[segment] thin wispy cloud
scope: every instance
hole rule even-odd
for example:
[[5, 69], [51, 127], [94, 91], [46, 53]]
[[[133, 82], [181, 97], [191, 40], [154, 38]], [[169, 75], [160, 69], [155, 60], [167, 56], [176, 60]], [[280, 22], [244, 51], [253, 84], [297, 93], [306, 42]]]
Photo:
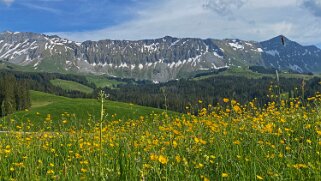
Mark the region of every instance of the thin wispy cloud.
[[43, 11], [50, 12], [48, 13], [60, 14], [61, 12], [60, 10], [53, 8], [40, 5], [38, 5], [34, 3], [21, 3], [21, 5], [25, 6], [32, 9]]
[[4, 3], [5, 5], [9, 6], [15, 1], [13, 0], [1, 0], [0, 2]]

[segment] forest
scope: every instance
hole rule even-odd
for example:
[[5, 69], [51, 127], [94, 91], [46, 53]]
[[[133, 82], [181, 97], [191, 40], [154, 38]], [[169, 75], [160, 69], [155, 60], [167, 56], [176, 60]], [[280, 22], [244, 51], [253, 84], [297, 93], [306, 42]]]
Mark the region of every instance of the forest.
[[13, 74], [9, 73], [1, 73], [0, 80], [0, 101], [1, 107], [0, 112], [0, 116], [4, 116], [8, 114], [10, 114], [16, 111], [23, 110], [28, 108], [31, 106], [30, 104], [29, 87], [26, 80], [17, 80]]
[[[202, 102], [202, 105], [215, 105], [222, 102], [223, 98], [234, 99], [241, 103], [247, 103], [256, 98], [257, 105], [262, 106], [273, 100], [268, 95], [275, 93], [279, 90], [278, 86], [279, 84], [281, 95], [285, 98], [289, 98], [298, 97], [304, 95], [305, 98], [314, 94], [321, 88], [320, 82], [320, 78], [314, 78], [304, 81], [302, 79], [290, 78], [281, 78], [279, 83], [274, 79], [270, 77], [264, 77], [261, 79], [253, 79], [244, 77], [232, 76], [217, 76], [201, 80], [185, 80], [173, 81], [166, 83], [154, 85], [155, 84], [147, 84], [138, 86], [132, 85], [119, 86], [119, 89], [111, 89], [105, 88], [105, 92], [109, 92], [111, 100], [114, 100], [133, 103], [141, 105], [171, 110], [181, 112], [186, 112], [186, 107], [194, 110], [198, 110], [197, 102]], [[303, 90], [302, 88], [302, 84], [304, 84]]]
[[[124, 102], [181, 112], [186, 112], [186, 108], [191, 109], [196, 111], [200, 108], [198, 102], [202, 102], [202, 105], [216, 105], [222, 103], [223, 98], [234, 99], [241, 103], [247, 103], [255, 98], [258, 106], [263, 106], [272, 100], [268, 95], [279, 91], [283, 98], [290, 98], [300, 96], [306, 98], [314, 94], [321, 88], [319, 76], [305, 80], [297, 78], [280, 78], [279, 83], [274, 77], [264, 77], [260, 79], [256, 79], [243, 76], [223, 76], [217, 75], [208, 78], [196, 80], [194, 79], [184, 79], [171, 81], [166, 83], [154, 84], [149, 81], [138, 81], [123, 79], [121, 80], [127, 84], [120, 84], [111, 88], [106, 87], [102, 89], [110, 95], [109, 100]], [[87, 80], [85, 76], [50, 73], [33, 73], [10, 71], [0, 71], [1, 80], [0, 84], [1, 90], [1, 100], [2, 106], [7, 113], [11, 113], [15, 110], [20, 110], [30, 107], [30, 102], [27, 89], [39, 91], [72, 98], [97, 98], [98, 93], [102, 88], [97, 88], [95, 84]], [[94, 90], [92, 94], [87, 94], [82, 92], [71, 90], [65, 90], [50, 83], [54, 79], [59, 79], [73, 81], [90, 87]], [[119, 78], [109, 78], [117, 80]]]

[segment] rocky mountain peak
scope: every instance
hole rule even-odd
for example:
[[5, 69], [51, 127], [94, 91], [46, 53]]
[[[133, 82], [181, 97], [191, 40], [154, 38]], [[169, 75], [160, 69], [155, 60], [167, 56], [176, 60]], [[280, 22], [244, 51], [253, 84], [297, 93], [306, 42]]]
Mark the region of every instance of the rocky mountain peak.
[[0, 60], [23, 66], [30, 69], [42, 71], [61, 72], [77, 72], [86, 73], [107, 74], [112, 76], [127, 77], [141, 79], [150, 79], [156, 81], [166, 81], [179, 78], [196, 72], [224, 68], [231, 66], [240, 66], [259, 65], [281, 69], [292, 69], [303, 72], [321, 72], [321, 50], [315, 47], [309, 46], [303, 46], [281, 35], [266, 41], [261, 42], [247, 41], [236, 39], [226, 39], [222, 40], [191, 38], [178, 38], [167, 36], [157, 39], [138, 40], [134, 41], [124, 40], [113, 40], [87, 41], [80, 43], [61, 38], [55, 35], [46, 35], [34, 33], [4, 32], [0, 34]]

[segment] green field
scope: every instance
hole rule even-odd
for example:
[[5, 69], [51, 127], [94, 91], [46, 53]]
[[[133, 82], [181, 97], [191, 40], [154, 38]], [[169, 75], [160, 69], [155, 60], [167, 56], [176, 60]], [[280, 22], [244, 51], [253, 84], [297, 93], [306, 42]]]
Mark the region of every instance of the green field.
[[[193, 80], [201, 80], [206, 79], [211, 77], [224, 76], [240, 76], [255, 79], [260, 79], [264, 77], [269, 77], [276, 78], [276, 74], [265, 74], [254, 72], [245, 67], [230, 67], [228, 70], [221, 72], [217, 74], [212, 74], [193, 78]], [[283, 72], [279, 72], [279, 76], [285, 78], [294, 78], [303, 79], [307, 80], [312, 78], [316, 76], [319, 77], [321, 76], [319, 75], [313, 75], [299, 74], [287, 73]]]
[[[110, 102], [106, 104], [109, 114], [116, 113], [125, 119], [107, 118], [101, 125], [93, 122], [90, 116], [77, 118], [64, 113], [63, 118], [58, 120], [53, 117], [44, 118], [41, 131], [31, 132], [37, 125], [38, 117], [18, 123], [17, 122], [35, 114], [37, 110], [53, 115], [64, 111], [82, 113], [94, 111], [99, 111], [99, 104], [96, 100], [74, 99], [65, 98], [32, 91], [33, 105], [30, 111], [18, 114], [16, 119], [0, 123], [1, 127], [7, 127], [0, 135], [0, 180], [151, 180], [187, 180], [204, 181], [219, 180], [321, 180], [321, 93], [311, 97], [303, 104], [300, 97], [273, 101], [267, 104], [263, 109], [257, 106], [255, 101], [243, 105], [226, 97], [221, 105], [204, 107], [199, 112], [198, 116], [156, 114], [135, 118], [140, 114], [148, 114], [152, 109], [120, 103]], [[86, 123], [93, 123], [86, 129], [77, 129], [77, 126]], [[59, 130], [52, 130], [53, 126], [59, 126]], [[86, 122], [75, 122], [86, 119]], [[69, 122], [75, 123], [68, 127]], [[138, 111], [134, 115], [133, 110]]]
[[102, 88], [106, 87], [111, 88], [113, 88], [118, 85], [122, 84], [126, 84], [126, 82], [119, 81], [111, 79], [108, 79], [110, 78], [103, 76], [99, 76], [89, 75], [85, 77], [88, 78], [86, 79], [90, 82], [95, 84], [97, 86], [95, 87]]
[[[89, 122], [94, 122], [99, 120], [100, 110], [100, 104], [98, 100], [92, 99], [68, 98], [40, 92], [35, 91], [31, 91], [31, 99], [32, 107], [28, 111], [24, 111], [18, 112], [13, 115], [9, 116], [9, 117], [17, 120], [20, 119], [20, 121], [32, 120], [35, 125], [38, 125], [36, 129], [42, 127], [46, 118], [49, 114], [53, 122], [53, 129], [57, 129], [59, 124], [65, 119], [69, 119], [73, 120], [64, 126], [67, 127], [75, 127], [82, 128], [87, 126]], [[116, 120], [121, 119], [123, 120], [134, 119], [154, 113], [161, 113], [164, 111], [160, 109], [146, 107], [125, 103], [116, 102], [110, 101], [106, 101], [108, 102], [104, 105], [108, 115], [106, 120]]]
[[78, 91], [89, 94], [93, 92], [93, 89], [89, 87], [79, 83], [73, 81], [69, 81], [60, 79], [56, 79], [49, 81], [55, 86], [60, 87], [65, 90], [69, 90]]

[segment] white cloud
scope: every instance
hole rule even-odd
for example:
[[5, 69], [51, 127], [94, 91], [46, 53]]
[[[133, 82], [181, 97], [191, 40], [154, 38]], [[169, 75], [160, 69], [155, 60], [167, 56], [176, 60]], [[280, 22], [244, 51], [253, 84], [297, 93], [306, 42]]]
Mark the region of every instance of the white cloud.
[[9, 6], [15, 1], [13, 0], [1, 0], [1, 2], [2, 2], [8, 6]]
[[[158, 38], [168, 35], [178, 37], [218, 38], [220, 39], [227, 38], [236, 38], [260, 41], [268, 39], [278, 35], [283, 34], [294, 40], [304, 44], [313, 44], [321, 42], [321, 23], [318, 17], [314, 16], [306, 9], [301, 6], [300, 0], [272, 0], [268, 1], [262, 0], [229, 0], [225, 1], [221, 0], [163, 0], [162, 3], [146, 9], [142, 9], [137, 13], [138, 15], [135, 19], [118, 25], [98, 30], [86, 32], [66, 32], [54, 33], [61, 36], [75, 40], [82, 41], [86, 40], [113, 39], [135, 39]], [[214, 7], [218, 5], [221, 7]]]
[[236, 9], [240, 8], [245, 4], [246, 0], [206, 0], [203, 5], [204, 8], [215, 11], [217, 13], [223, 15], [228, 15], [226, 14], [232, 13], [233, 10]]

